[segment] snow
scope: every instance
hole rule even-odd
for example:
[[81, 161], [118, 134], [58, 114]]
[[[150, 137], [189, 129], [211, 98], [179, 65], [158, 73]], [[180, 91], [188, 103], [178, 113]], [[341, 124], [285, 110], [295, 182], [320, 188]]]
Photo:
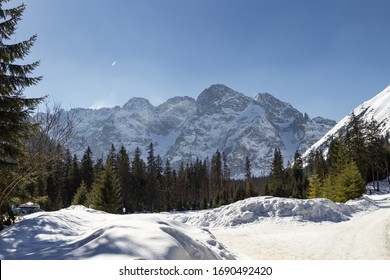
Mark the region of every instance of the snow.
[[267, 220], [279, 221], [283, 218], [287, 218], [293, 221], [299, 221], [322, 222], [326, 221], [335, 222], [347, 221], [355, 214], [372, 211], [378, 208], [374, 201], [366, 196], [357, 200], [349, 201], [347, 204], [335, 203], [327, 199], [305, 199], [303, 200], [267, 196], [263, 197], [256, 197], [247, 199], [225, 206], [211, 210], [199, 211], [191, 213], [176, 214], [174, 220], [195, 225], [202, 227], [233, 227], [251, 223], [258, 223]]
[[[353, 112], [357, 116], [368, 122], [374, 119], [382, 126], [380, 131], [381, 135], [386, 135], [387, 132], [390, 131], [390, 85], [382, 91], [371, 99], [362, 103], [362, 104], [355, 108], [351, 113], [346, 116], [341, 120], [330, 130], [321, 138], [306, 151], [303, 156], [304, 158], [308, 156], [310, 152], [317, 149], [326, 143], [330, 139], [331, 139], [338, 134], [338, 131], [347, 125]], [[325, 155], [328, 149], [324, 149]]]
[[149, 260], [226, 259], [390, 259], [390, 203], [389, 184], [384, 180], [380, 185], [380, 191], [342, 204], [325, 199], [306, 199], [278, 198], [269, 196], [249, 198], [232, 204], [209, 210], [168, 213], [148, 214], [114, 215], [81, 206], [74, 206], [54, 212], [41, 212], [25, 216], [23, 220], [7, 228], [0, 232], [0, 259], [145, 259]]
[[233, 255], [228, 252], [213, 236], [209, 231], [192, 226], [183, 224], [166, 218], [161, 214], [113, 215], [80, 206], [74, 206], [55, 212], [47, 212], [28, 215], [24, 220], [0, 232], [0, 259], [155, 259], [234, 259]]

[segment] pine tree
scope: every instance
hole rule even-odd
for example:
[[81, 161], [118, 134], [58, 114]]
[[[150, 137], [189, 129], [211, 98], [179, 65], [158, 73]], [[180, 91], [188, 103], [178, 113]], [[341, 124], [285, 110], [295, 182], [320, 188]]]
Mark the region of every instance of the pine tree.
[[132, 208], [136, 211], [140, 211], [147, 210], [149, 203], [146, 199], [145, 190], [146, 183], [147, 179], [146, 167], [144, 162], [141, 158], [141, 151], [138, 146], [135, 151], [133, 160], [131, 165], [132, 177], [132, 181], [131, 185], [133, 186], [132, 191], [133, 189], [132, 200], [134, 204]]
[[21, 19], [25, 8], [24, 4], [14, 8], [8, 9], [3, 9], [3, 3], [8, 2], [7, 0], [0, 0], [0, 93], [0, 165], [15, 164], [23, 153], [25, 141], [30, 135], [31, 130], [34, 126], [30, 123], [30, 115], [43, 98], [26, 98], [23, 94], [24, 90], [28, 87], [36, 85], [43, 77], [30, 77], [32, 73], [39, 64], [38, 62], [22, 65], [18, 63], [24, 60], [25, 56], [29, 54], [31, 48], [35, 42], [37, 37], [36, 35], [32, 36], [28, 40], [17, 43], [10, 43], [16, 30], [16, 26]]
[[367, 163], [366, 159], [368, 155], [367, 156], [367, 151], [365, 141], [364, 132], [366, 124], [364, 123], [362, 119], [358, 117], [352, 111], [348, 125], [348, 130], [345, 135], [345, 141], [346, 147], [350, 155], [350, 157], [358, 166], [360, 172], [363, 176], [366, 172], [367, 168]]
[[107, 157], [108, 158], [106, 159], [111, 161], [111, 165], [114, 171], [117, 171], [117, 156], [116, 149], [114, 144], [111, 144], [111, 147], [109, 153]]
[[72, 200], [71, 204], [74, 205], [81, 205], [88, 206], [86, 202], [87, 202], [88, 191], [87, 188], [86, 184], [83, 181], [80, 186], [77, 190]]
[[174, 204], [173, 193], [173, 180], [172, 171], [169, 160], [166, 160], [164, 172], [164, 191], [163, 195], [164, 199], [164, 210], [167, 211], [172, 210]]
[[[9, 0], [0, 0], [0, 179], [0, 230], [3, 225], [3, 213], [7, 212], [9, 208], [10, 198], [20, 191], [25, 191], [20, 183], [30, 178], [20, 174], [14, 167], [22, 160], [25, 153], [26, 141], [36, 131], [37, 125], [31, 123], [30, 119], [30, 115], [43, 100], [45, 98], [26, 98], [23, 91], [28, 87], [37, 85], [43, 77], [31, 77], [33, 72], [39, 64], [39, 61], [28, 64], [21, 64], [29, 53], [36, 40], [37, 36], [35, 35], [24, 41], [16, 43], [14, 35], [18, 24], [21, 19], [26, 6], [22, 4], [14, 8], [4, 9], [3, 4]], [[20, 177], [16, 180], [15, 181], [15, 177]]]
[[231, 173], [230, 169], [227, 162], [226, 154], [223, 151], [222, 155], [223, 165], [223, 176], [222, 174], [223, 179], [222, 183], [222, 187], [224, 190], [228, 188], [229, 186], [230, 179]]
[[360, 197], [365, 191], [365, 182], [360, 172], [356, 163], [352, 160], [353, 161], [348, 162], [345, 167], [340, 177], [340, 182], [343, 186], [343, 200], [340, 202], [345, 202], [351, 199], [354, 199]]
[[222, 185], [222, 159], [221, 154], [218, 149], [215, 154], [213, 156], [211, 160], [211, 186], [213, 190], [213, 193], [218, 193], [221, 191]]
[[[367, 129], [366, 136], [366, 144], [368, 155], [366, 159], [368, 163], [369, 168], [367, 173], [371, 174], [369, 177], [373, 184], [374, 188], [379, 189], [379, 178], [380, 169], [385, 167], [381, 166], [383, 162], [382, 158], [385, 154], [383, 140], [380, 134], [381, 129], [379, 124], [376, 120], [373, 119], [367, 124], [366, 129]], [[377, 183], [375, 186], [375, 181]]]
[[308, 194], [308, 198], [317, 198], [322, 197], [322, 183], [317, 173], [314, 173], [310, 179]]
[[105, 167], [100, 176], [93, 184], [92, 190], [88, 196], [87, 204], [95, 209], [104, 211], [110, 213], [118, 213], [120, 208], [122, 204], [121, 192], [118, 178], [116, 173], [113, 169], [111, 160], [107, 160]]
[[158, 189], [157, 170], [156, 165], [156, 161], [154, 153], [154, 148], [153, 143], [150, 143], [148, 151], [147, 164], [147, 176], [146, 193], [147, 201], [149, 201], [149, 208], [152, 213], [155, 209], [155, 202], [157, 197]]
[[70, 176], [71, 184], [69, 188], [67, 190], [68, 194], [67, 195], [66, 205], [70, 205], [72, 199], [76, 191], [81, 184], [82, 182], [79, 163], [77, 155], [75, 154], [73, 157], [72, 163], [72, 167]]
[[94, 180], [94, 167], [93, 156], [91, 148], [88, 146], [84, 153], [84, 154], [81, 161], [81, 178], [85, 184], [88, 191], [90, 191]]
[[306, 196], [306, 192], [307, 186], [308, 185], [307, 178], [305, 175], [303, 165], [303, 161], [301, 155], [298, 151], [296, 151], [294, 157], [294, 162], [291, 168], [291, 173], [289, 182], [291, 185], [292, 189], [292, 193], [288, 195], [294, 197], [299, 198], [303, 198]]
[[123, 203], [122, 207], [126, 209], [126, 211], [131, 211], [132, 203], [132, 193], [131, 178], [130, 161], [129, 156], [124, 146], [122, 145], [118, 153], [117, 158], [117, 173], [120, 187], [122, 195]]
[[271, 168], [271, 173], [269, 177], [269, 181], [267, 185], [268, 194], [275, 196], [282, 197], [286, 196], [285, 189], [285, 176], [283, 166], [283, 160], [282, 155], [280, 149], [276, 148], [274, 152], [274, 157], [273, 162]]
[[101, 173], [104, 169], [104, 166], [103, 161], [104, 163], [103, 157], [97, 159], [95, 164], [94, 167], [94, 180], [99, 177]]
[[254, 189], [252, 180], [251, 169], [250, 161], [248, 155], [245, 160], [245, 177], [246, 193], [246, 197], [252, 197], [257, 195]]
[[45, 192], [48, 197], [48, 201], [43, 205], [46, 210], [57, 210], [67, 205], [66, 195], [67, 195], [66, 191], [68, 186], [67, 175], [69, 171], [68, 167], [71, 167], [72, 162], [72, 158], [69, 152], [70, 151], [66, 151], [65, 158], [60, 157], [46, 164], [46, 174], [41, 174], [45, 176]]

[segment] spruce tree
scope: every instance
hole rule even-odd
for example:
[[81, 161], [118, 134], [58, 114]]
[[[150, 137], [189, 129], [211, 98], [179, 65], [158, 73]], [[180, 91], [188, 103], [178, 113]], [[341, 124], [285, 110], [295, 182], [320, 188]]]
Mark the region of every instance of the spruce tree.
[[21, 19], [25, 8], [24, 4], [8, 9], [3, 9], [3, 5], [8, 0], [0, 0], [0, 99], [0, 165], [16, 164], [23, 153], [25, 141], [29, 135], [33, 126], [30, 121], [30, 115], [44, 98], [28, 98], [24, 96], [24, 90], [28, 87], [38, 84], [42, 77], [31, 77], [32, 73], [39, 64], [39, 61], [24, 65], [20, 64], [29, 53], [31, 48], [36, 40], [37, 36], [35, 35], [24, 41], [16, 43], [11, 43], [16, 30], [16, 26]]
[[282, 155], [280, 149], [275, 148], [274, 153], [274, 157], [271, 168], [271, 173], [269, 177], [269, 181], [267, 185], [267, 189], [268, 193], [265, 194], [267, 194], [280, 197], [284, 197], [286, 195], [285, 190], [285, 177], [283, 165], [283, 160]]
[[[37, 106], [42, 102], [44, 98], [27, 98], [24, 94], [24, 90], [29, 87], [37, 85], [42, 78], [41, 76], [35, 77], [31, 76], [33, 72], [39, 64], [39, 61], [28, 64], [22, 64], [23, 60], [29, 53], [36, 40], [37, 36], [35, 35], [24, 41], [16, 42], [14, 35], [18, 24], [21, 19], [26, 6], [22, 4], [16, 7], [7, 9], [2, 6], [9, 0], [0, 0], [0, 229], [2, 228], [4, 216], [2, 214], [8, 211], [10, 201], [10, 197], [21, 191], [25, 191], [19, 182], [26, 180], [26, 176], [18, 174], [19, 171], [14, 169], [16, 164], [20, 163], [25, 153], [26, 140], [35, 132], [37, 126], [30, 122], [30, 116]], [[19, 176], [18, 180], [14, 179]]]
[[365, 135], [364, 137], [365, 126], [366, 126], [363, 120], [357, 116], [352, 112], [349, 122], [348, 126], [348, 130], [345, 135], [345, 141], [347, 148], [351, 158], [358, 166], [360, 172], [363, 176], [366, 172], [367, 168], [367, 149], [365, 143]]
[[91, 148], [88, 146], [83, 155], [81, 162], [81, 178], [85, 184], [86, 187], [88, 191], [90, 191], [94, 180], [94, 167], [93, 156]]
[[146, 199], [145, 189], [147, 178], [147, 176], [145, 164], [141, 157], [141, 151], [138, 146], [135, 151], [133, 160], [131, 164], [132, 178], [132, 186], [133, 194], [132, 192], [133, 209], [136, 211], [141, 211], [146, 210], [149, 203]]
[[248, 155], [245, 160], [245, 177], [246, 193], [246, 197], [252, 197], [257, 195], [254, 189], [252, 180], [251, 169], [250, 161]]
[[218, 149], [215, 154], [213, 156], [211, 160], [211, 171], [212, 187], [214, 191], [218, 193], [219, 192], [221, 191], [222, 183], [222, 159], [221, 154]]
[[343, 200], [340, 202], [345, 202], [351, 199], [359, 198], [365, 191], [365, 182], [361, 174], [355, 161], [352, 160], [347, 163], [340, 176], [340, 182], [343, 187]]
[[130, 160], [127, 152], [123, 145], [122, 145], [118, 153], [117, 158], [117, 169], [118, 178], [123, 200], [123, 207], [126, 208], [126, 211], [132, 211], [131, 206], [132, 208], [132, 192], [131, 179]]
[[290, 186], [291, 184], [291, 189], [292, 189], [290, 194], [287, 195], [298, 198], [303, 198], [306, 196], [306, 192], [307, 186], [308, 185], [307, 178], [305, 175], [303, 165], [303, 161], [301, 155], [298, 151], [296, 151], [294, 157], [294, 162], [291, 168], [289, 182]]
[[77, 190], [72, 200], [71, 204], [74, 205], [81, 205], [88, 206], [86, 202], [87, 202], [88, 191], [87, 188], [86, 184], [83, 181], [80, 186]]
[[172, 210], [174, 204], [173, 193], [173, 180], [172, 171], [169, 160], [166, 160], [164, 172], [164, 191], [163, 195], [164, 201], [164, 210], [167, 211]]
[[147, 164], [147, 176], [146, 193], [146, 197], [148, 202], [149, 200], [149, 208], [152, 213], [155, 209], [155, 201], [157, 197], [158, 187], [157, 178], [157, 174], [156, 161], [154, 153], [154, 148], [153, 143], [150, 143], [148, 151]]
[[112, 166], [112, 162], [108, 157], [105, 167], [100, 176], [95, 182], [93, 186], [92, 190], [88, 197], [87, 201], [88, 205], [95, 209], [104, 211], [110, 213], [118, 213], [120, 208], [122, 204], [121, 192], [117, 175]]
[[310, 180], [308, 194], [308, 198], [317, 198], [322, 197], [322, 183], [317, 173], [315, 173], [311, 176]]

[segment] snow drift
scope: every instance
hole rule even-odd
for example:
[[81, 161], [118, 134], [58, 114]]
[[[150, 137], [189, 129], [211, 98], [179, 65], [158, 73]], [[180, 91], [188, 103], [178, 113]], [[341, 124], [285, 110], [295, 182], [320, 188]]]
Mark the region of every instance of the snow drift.
[[190, 213], [178, 214], [173, 218], [178, 221], [203, 227], [226, 227], [237, 226], [243, 224], [258, 222], [268, 218], [291, 218], [298, 221], [325, 222], [323, 221], [335, 222], [348, 221], [354, 214], [372, 211], [378, 208], [375, 202], [366, 196], [355, 200], [352, 200], [344, 204], [340, 203], [335, 203], [327, 199], [303, 199], [281, 198], [266, 196], [264, 197], [255, 197], [244, 200], [225, 206], [211, 210], [199, 211]]
[[179, 259], [183, 260], [190, 259], [234, 259], [233, 255], [228, 252], [214, 237], [209, 231], [167, 219], [158, 214], [120, 215], [109, 214], [80, 206], [73, 206], [69, 208], [54, 212], [37, 213], [26, 216], [24, 220], [6, 229], [0, 233], [0, 259], [94, 259], [98, 258], [109, 259], [115, 258], [124, 259]]

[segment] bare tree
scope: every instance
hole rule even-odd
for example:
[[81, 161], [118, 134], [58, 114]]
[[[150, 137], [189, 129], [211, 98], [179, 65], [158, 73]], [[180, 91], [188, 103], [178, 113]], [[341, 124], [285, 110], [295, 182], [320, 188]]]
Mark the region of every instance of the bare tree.
[[30, 182], [36, 178], [38, 174], [45, 172], [45, 167], [62, 155], [63, 149], [67, 148], [75, 134], [75, 129], [81, 120], [77, 118], [75, 114], [71, 112], [67, 112], [61, 108], [61, 105], [57, 103], [51, 107], [48, 102], [45, 105], [45, 112], [37, 113], [32, 122], [36, 124], [34, 131], [31, 131], [31, 137], [25, 142], [25, 151], [22, 158], [17, 165], [11, 166], [0, 170], [0, 209], [1, 213], [6, 212], [9, 203], [12, 202], [12, 198], [19, 195], [23, 190], [27, 182]]

